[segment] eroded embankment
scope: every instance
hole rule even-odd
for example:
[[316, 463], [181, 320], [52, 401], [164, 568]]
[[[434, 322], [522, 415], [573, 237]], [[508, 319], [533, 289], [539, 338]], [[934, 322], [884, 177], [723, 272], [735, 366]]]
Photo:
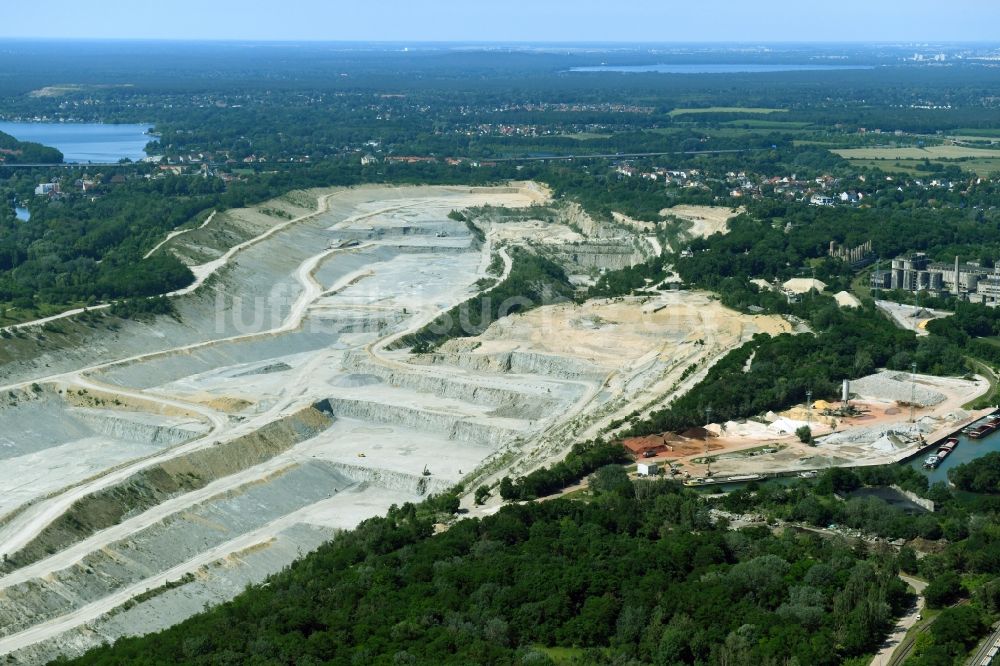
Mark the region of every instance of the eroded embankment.
[[78, 419], [91, 427], [94, 431], [110, 438], [128, 441], [140, 441], [159, 446], [168, 447], [188, 441], [204, 433], [204, 428], [169, 426], [146, 422], [133, 418], [124, 417], [105, 411], [77, 408], [73, 410]]
[[522, 424], [512, 419], [506, 419], [482, 417], [475, 420], [471, 417], [427, 410], [422, 408], [400, 405], [387, 404], [370, 400], [361, 400], [331, 397], [329, 401], [335, 415], [358, 419], [369, 422], [408, 427], [426, 431], [443, 433], [448, 439], [486, 445], [492, 448], [496, 448], [522, 434], [520, 428]]
[[127, 517], [147, 510], [173, 496], [201, 488], [213, 481], [259, 464], [326, 429], [333, 421], [328, 405], [321, 404], [308, 407], [232, 440], [194, 451], [141, 470], [123, 482], [83, 497], [50, 524], [21, 550], [9, 556], [3, 564], [3, 570], [8, 571], [27, 565], [77, 542], [98, 531], [117, 524]]
[[172, 513], [160, 521], [91, 552], [62, 569], [9, 584], [0, 591], [0, 636], [10, 635], [84, 606], [130, 586], [138, 584], [156, 574], [183, 565], [214, 549], [222, 553], [233, 540], [252, 533], [293, 512], [336, 495], [354, 486], [355, 482], [326, 462], [310, 462], [303, 465], [291, 465], [270, 475], [265, 479], [250, 482], [185, 509]]
[[515, 387], [510, 385], [490, 384], [487, 377], [481, 376], [464, 377], [453, 373], [443, 376], [420, 371], [420, 366], [415, 366], [411, 372], [390, 368], [373, 361], [366, 353], [352, 352], [345, 356], [345, 367], [371, 382], [379, 382], [394, 387], [400, 387], [445, 398], [460, 400], [493, 408], [491, 415], [536, 420], [550, 415], [560, 402], [549, 395], [551, 387], [535, 391], [527, 390], [525, 386]]
[[357, 482], [381, 487], [391, 490], [414, 494], [420, 496], [445, 492], [453, 486], [451, 481], [426, 475], [419, 475], [362, 465], [352, 465], [344, 463], [332, 463], [334, 469], [345, 477]]
[[605, 372], [584, 360], [530, 351], [513, 350], [514, 351], [484, 353], [442, 352], [417, 355], [410, 361], [415, 364], [442, 365], [451, 365], [470, 370], [507, 374], [541, 375], [558, 379], [580, 381], [603, 381]]

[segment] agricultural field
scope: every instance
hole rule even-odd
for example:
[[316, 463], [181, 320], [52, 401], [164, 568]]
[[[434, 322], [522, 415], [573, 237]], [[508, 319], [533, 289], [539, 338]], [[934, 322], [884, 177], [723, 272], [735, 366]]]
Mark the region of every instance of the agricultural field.
[[939, 145], [941, 146], [913, 147], [860, 148], [833, 149], [833, 152], [847, 159], [898, 160], [928, 160], [976, 158], [1000, 158], [1000, 151], [951, 145]]
[[568, 133], [563, 135], [565, 137], [582, 141], [597, 139], [606, 139], [610, 138], [614, 135], [610, 133], [577, 132], [575, 133]]
[[806, 121], [794, 121], [763, 119], [740, 119], [721, 122], [721, 126], [757, 129], [794, 130], [799, 130], [812, 127], [814, 124]]
[[691, 114], [709, 114], [726, 113], [757, 114], [766, 115], [776, 113], [782, 113], [787, 112], [787, 109], [759, 107], [720, 107], [690, 108], [677, 108], [670, 111], [668, 115], [672, 117]]
[[[902, 159], [891, 160], [885, 159], [848, 159], [850, 164], [857, 167], [877, 168], [890, 173], [898, 173], [913, 176], [928, 176], [927, 172], [918, 168], [924, 165], [924, 160]], [[958, 160], [929, 160], [933, 163], [940, 164], [955, 164], [965, 170], [973, 172], [978, 176], [985, 177], [1000, 170], [1000, 155], [993, 158], [970, 158]]]

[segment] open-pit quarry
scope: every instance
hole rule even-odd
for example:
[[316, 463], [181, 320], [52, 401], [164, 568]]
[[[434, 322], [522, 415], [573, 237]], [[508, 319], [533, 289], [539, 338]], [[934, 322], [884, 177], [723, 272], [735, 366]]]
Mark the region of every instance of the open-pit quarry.
[[[219, 212], [201, 226], [173, 234], [154, 251], [174, 253], [191, 266], [198, 281], [172, 297], [178, 314], [147, 320], [119, 320], [110, 315], [69, 317], [6, 335], [0, 353], [0, 630], [0, 651], [10, 663], [37, 663], [127, 635], [155, 631], [229, 598], [366, 518], [462, 482], [468, 490], [558, 459], [575, 442], [597, 435], [617, 418], [658, 408], [697, 381], [717, 358], [756, 333], [793, 330], [783, 319], [732, 313], [703, 292], [663, 291], [659, 296], [554, 304], [498, 320], [477, 336], [451, 340], [429, 354], [414, 354], [394, 343], [504, 277], [511, 268], [510, 246], [518, 245], [556, 260], [582, 285], [602, 269], [632, 265], [661, 248], [626, 225], [594, 222], [578, 209], [553, 207], [544, 188], [528, 183], [496, 188], [383, 186], [293, 193], [254, 209]], [[450, 212], [488, 207], [469, 224]], [[520, 209], [548, 212], [505, 216]]]

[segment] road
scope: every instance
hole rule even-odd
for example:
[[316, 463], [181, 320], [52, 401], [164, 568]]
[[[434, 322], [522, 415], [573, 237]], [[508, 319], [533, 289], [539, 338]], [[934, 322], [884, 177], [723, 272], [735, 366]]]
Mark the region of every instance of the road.
[[146, 260], [165, 244], [176, 237], [193, 231], [203, 229], [211, 223], [215, 216], [217, 211], [213, 210], [204, 222], [199, 227], [172, 231], [161, 241], [142, 257]]
[[[284, 394], [265, 412], [243, 423], [230, 423], [228, 416], [207, 407], [152, 393], [102, 384], [88, 376], [93, 372], [123, 364], [192, 351], [207, 346], [275, 335], [297, 329], [320, 299], [348, 287], [371, 273], [365, 268], [343, 276], [325, 292], [314, 276], [322, 263], [338, 252], [353, 252], [379, 243], [374, 241], [347, 248], [324, 249], [303, 259], [293, 272], [302, 289], [280, 326], [266, 331], [185, 345], [108, 362], [34, 381], [41, 383], [58, 383], [133, 401], [141, 400], [199, 415], [212, 425], [211, 433], [139, 461], [133, 461], [43, 499], [0, 528], [0, 552], [15, 553], [80, 498], [123, 481], [143, 469], [172, 458], [254, 430], [280, 417], [282, 413], [315, 399], [317, 390], [307, 379], [314, 369], [330, 359], [319, 353], [290, 374]], [[309, 507], [209, 550], [188, 561], [45, 622], [0, 639], [0, 654], [45, 640], [109, 612], [137, 594], [164, 584], [215, 560], [270, 538], [291, 523], [304, 520]], [[260, 466], [253, 473], [231, 475], [199, 490], [170, 500], [92, 535], [60, 552], [1, 578], [0, 590], [71, 566], [86, 556], [209, 497], [246, 483], [261, 472]], [[387, 347], [448, 309], [451, 305], [431, 308], [403, 330], [384, 337], [366, 346], [375, 361], [411, 373], [435, 374], [446, 371], [429, 366], [407, 364], [384, 353]], [[548, 435], [584, 409], [598, 396], [601, 386], [599, 382], [573, 382], [588, 385], [582, 398], [544, 434]], [[337, 224], [346, 225], [388, 212], [395, 211], [417, 204], [402, 204], [355, 216]], [[495, 249], [503, 263], [501, 283], [512, 271], [512, 259], [504, 247]], [[237, 247], [241, 250], [277, 232], [276, 228]], [[212, 270], [228, 262], [239, 250], [235, 248], [225, 254]], [[289, 462], [286, 456], [263, 465], [268, 470]], [[495, 246], [492, 237], [483, 251], [489, 256]], [[0, 390], [31, 385], [26, 381]], [[490, 263], [487, 256], [481, 264], [484, 270]]]
[[905, 616], [899, 619], [878, 653], [872, 659], [871, 666], [888, 666], [902, 663], [912, 650], [914, 643], [913, 637], [908, 642], [906, 638], [907, 632], [916, 624], [926, 605], [922, 594], [927, 585], [926, 582], [901, 573], [899, 577], [916, 591], [918, 598], [916, 603]]
[[[61, 381], [69, 385], [133, 400], [140, 400], [197, 414], [209, 421], [213, 427], [208, 433], [189, 442], [123, 466], [35, 503], [0, 528], [0, 555], [13, 554], [25, 546], [78, 499], [123, 481], [142, 470], [170, 459], [210, 445], [229, 427], [228, 417], [203, 405], [169, 398], [160, 395], [97, 383], [84, 375], [101, 369], [170, 354], [182, 353], [210, 346], [289, 332], [297, 329], [301, 324], [309, 307], [324, 291], [312, 276], [321, 262], [335, 253], [354, 251], [367, 247], [370, 243], [354, 247], [329, 249], [304, 261], [296, 271], [296, 277], [303, 289], [281, 326], [266, 331], [240, 335], [222, 339], [196, 343], [99, 365], [72, 373], [46, 378], [44, 382]], [[280, 403], [248, 423], [262, 425], [274, 418], [288, 405]], [[340, 279], [326, 294], [332, 293], [359, 280], [358, 271]], [[245, 425], [225, 434], [231, 438], [248, 429]]]
[[[930, 335], [925, 327], [930, 320], [949, 316], [953, 313], [905, 304], [900, 304], [889, 301], [876, 301], [877, 307], [884, 312], [901, 328], [915, 332], [919, 336], [925, 336]], [[919, 310], [925, 311], [926, 315], [919, 318], [912, 316]]]
[[[298, 329], [309, 307], [324, 291], [312, 276], [321, 262], [335, 253], [355, 251], [370, 244], [355, 247], [328, 249], [305, 260], [297, 269], [296, 277], [303, 290], [279, 327], [265, 331], [194, 343], [170, 349], [147, 353], [96, 365], [76, 371], [35, 379], [35, 383], [60, 383], [127, 399], [149, 402], [201, 416], [211, 424], [211, 429], [204, 435], [186, 443], [122, 466], [36, 502], [0, 527], [0, 555], [13, 554], [30, 542], [48, 525], [80, 498], [120, 482], [143, 469], [209, 445], [215, 441], [229, 426], [228, 418], [215, 410], [193, 403], [144, 392], [96, 383], [85, 375], [116, 366], [179, 353], [184, 353], [211, 346], [278, 334]], [[318, 207], [318, 211], [277, 226], [284, 228], [291, 222], [304, 220], [326, 210], [328, 194]], [[240, 245], [242, 249], [277, 232], [277, 227]], [[359, 276], [353, 275], [340, 279], [330, 292], [357, 280]], [[259, 423], [265, 416], [273, 419], [280, 411], [277, 406], [249, 423]], [[4, 387], [0, 390], [20, 389], [33, 383], [29, 381]], [[230, 251], [225, 254], [227, 262], [237, 253]], [[244, 428], [227, 433], [233, 437]]]
[[[625, 159], [660, 156], [678, 155], [719, 154], [740, 153], [771, 150], [774, 148], [745, 148], [737, 149], [654, 152], [590, 154], [581, 154], [546, 156], [497, 158], [481, 157], [464, 157], [458, 159], [492, 162], [536, 161], [587, 159], [613, 159], [620, 158]], [[35, 168], [48, 167], [59, 168], [110, 167], [129, 168], [140, 164], [132, 162], [120, 163], [54, 163], [10, 164], [0, 163], [0, 168]], [[280, 164], [283, 168], [307, 167], [312, 165], [307, 162], [293, 163]], [[224, 164], [205, 163], [208, 168], [225, 167]]]
[[[98, 364], [77, 371], [58, 374], [1, 387], [0, 391], [22, 389], [34, 383], [61, 383], [128, 399], [146, 401], [200, 415], [212, 424], [211, 430], [204, 435], [186, 443], [119, 467], [41, 499], [0, 527], [0, 556], [17, 552], [32, 540], [48, 525], [80, 498], [120, 482], [142, 470], [175, 457], [211, 445], [228, 427], [228, 418], [215, 411], [198, 404], [167, 398], [159, 395], [96, 383], [84, 376], [113, 367], [196, 350], [211, 346], [277, 335], [295, 330], [300, 327], [309, 307], [320, 297], [338, 291], [362, 278], [362, 270], [341, 278], [327, 292], [314, 278], [314, 273], [322, 262], [334, 254], [361, 250], [374, 244], [369, 242], [357, 246], [327, 249], [308, 258], [294, 272], [302, 290], [284, 320], [278, 327], [264, 331], [195, 343]], [[318, 202], [317, 211], [277, 225], [266, 232], [233, 248], [213, 264], [213, 271], [224, 265], [241, 250], [259, 242], [291, 224], [310, 218], [327, 210], [330, 195], [324, 195]], [[262, 425], [278, 416], [289, 404], [279, 403], [261, 415], [226, 434], [230, 439], [247, 430], [250, 424]], [[349, 218], [338, 224], [345, 225], [389, 212], [397, 211], [418, 204], [412, 203], [388, 207]], [[207, 273], [188, 289], [193, 291], [211, 273]], [[510, 257], [505, 255], [506, 275], [509, 271]]]

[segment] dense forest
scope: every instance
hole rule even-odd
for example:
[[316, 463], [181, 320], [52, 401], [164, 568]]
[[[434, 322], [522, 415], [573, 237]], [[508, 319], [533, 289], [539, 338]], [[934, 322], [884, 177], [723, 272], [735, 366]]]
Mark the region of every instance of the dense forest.
[[957, 466], [948, 471], [949, 480], [959, 489], [977, 493], [1000, 494], [1000, 453], [995, 453], [986, 454], [972, 462]]
[[552, 663], [553, 647], [583, 663], [742, 664], [840, 664], [873, 651], [896, 615], [911, 603], [905, 585], [895, 576], [896, 558], [805, 533], [775, 536], [765, 527], [731, 531], [712, 522], [704, 501], [666, 481], [643, 486], [641, 493], [612, 469], [607, 483], [597, 484], [592, 502], [558, 501], [503, 508], [495, 517], [461, 521], [437, 536], [410, 504], [391, 511], [387, 517], [370, 520], [233, 601], [159, 634], [125, 640], [69, 663], [89, 664], [400, 663]]
[[42, 145], [38, 143], [20, 141], [8, 134], [0, 131], [0, 164], [33, 164], [60, 163], [64, 160], [62, 153], [56, 149]]
[[[919, 666], [949, 666], [966, 655], [1000, 613], [1000, 533], [993, 518], [1000, 504], [990, 495], [957, 494], [907, 466], [830, 469], [815, 480], [786, 485], [756, 483], [709, 500], [670, 481], [630, 481], [621, 466], [610, 464], [593, 470], [586, 493], [578, 498], [508, 506], [486, 518], [460, 520], [436, 535], [431, 523], [457, 507], [440, 498], [392, 509], [386, 517], [372, 519], [226, 604], [161, 633], [122, 640], [69, 662], [82, 664], [267, 663], [370, 663], [709, 664], [867, 664], [895, 618], [911, 607], [912, 597], [897, 572], [930, 581], [923, 594], [934, 619], [909, 659]], [[869, 493], [893, 484], [935, 501], [935, 513], [898, 508]], [[758, 523], [735, 529], [730, 517], [758, 515]], [[842, 529], [866, 535], [867, 541], [843, 536]]]
[[[19, 224], [7, 210], [0, 211], [0, 306], [28, 312], [170, 291], [189, 282], [190, 274], [169, 256], [140, 260], [167, 232], [196, 222], [210, 210], [257, 203], [294, 188], [367, 182], [499, 182], [509, 178], [537, 179], [602, 219], [616, 212], [655, 221], [663, 208], [682, 203], [738, 206], [725, 173], [806, 179], [832, 173], [845, 188], [866, 194], [870, 203], [856, 209], [817, 209], [784, 200], [765, 189], [730, 242], [733, 250], [748, 237], [763, 233], [782, 250], [747, 261], [725, 255], [697, 255], [685, 273], [787, 277], [823, 253], [827, 243], [871, 240], [881, 256], [909, 249], [927, 249], [940, 258], [958, 253], [991, 261], [1000, 254], [997, 238], [999, 194], [995, 182], [967, 182], [965, 189], [936, 190], [886, 183], [877, 169], [855, 166], [827, 149], [836, 146], [918, 146], [942, 143], [936, 132], [959, 127], [988, 133], [995, 124], [994, 100], [983, 95], [997, 72], [969, 65], [940, 70], [901, 64], [901, 52], [837, 46], [838, 59], [874, 69], [821, 73], [791, 72], [703, 77], [654, 74], [612, 75], [568, 71], [592, 58], [586, 54], [524, 51], [454, 53], [435, 49], [409, 55], [377, 49], [278, 48], [282, 59], [233, 45], [198, 45], [180, 54], [164, 46], [123, 42], [112, 45], [75, 44], [68, 52], [56, 52], [50, 45], [27, 43], [0, 55], [8, 75], [0, 85], [0, 116], [9, 119], [46, 118], [56, 121], [141, 122], [156, 126], [148, 151], [178, 165], [205, 165], [189, 175], [161, 177], [154, 165], [136, 164], [101, 170], [0, 170], [0, 199], [30, 203], [32, 224]], [[674, 169], [701, 169], [706, 175], [698, 188], [665, 187], [656, 180], [617, 177], [610, 168], [618, 154], [663, 154], [633, 159], [637, 168], [662, 163]], [[750, 63], [779, 64], [810, 56], [808, 47], [790, 47], [742, 55]], [[966, 181], [961, 159], [920, 165], [929, 173]], [[608, 155], [584, 162], [494, 162], [516, 157]], [[603, 53], [607, 64], [634, 64], [652, 56], [645, 50]], [[36, 184], [57, 179], [64, 183], [62, 195], [51, 199], [31, 196]], [[606, 276], [593, 295], [621, 292], [622, 273]], [[403, 164], [386, 161], [401, 154], [440, 159], [435, 163]], [[236, 168], [246, 172], [228, 184], [207, 174]], [[99, 185], [84, 196], [68, 185], [83, 177]], [[782, 224], [806, 228], [789, 243], [781, 241]], [[53, 150], [42, 156], [23, 152], [24, 161], [59, 161]], [[705, 55], [676, 53], [669, 59], [682, 65]], [[825, 280], [838, 270], [826, 261], [816, 266]], [[142, 85], [135, 85], [135, 61], [142, 61]], [[880, 127], [900, 133], [863, 133], [862, 127]], [[359, 166], [364, 153], [373, 153], [379, 162]], [[923, 108], [928, 98], [940, 99], [941, 109]], [[74, 81], [51, 80], [53, 67]], [[776, 109], [766, 117], [753, 112], [753, 106]], [[446, 165], [445, 157], [461, 158], [462, 165]]]

